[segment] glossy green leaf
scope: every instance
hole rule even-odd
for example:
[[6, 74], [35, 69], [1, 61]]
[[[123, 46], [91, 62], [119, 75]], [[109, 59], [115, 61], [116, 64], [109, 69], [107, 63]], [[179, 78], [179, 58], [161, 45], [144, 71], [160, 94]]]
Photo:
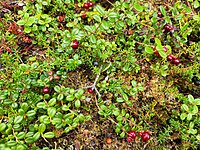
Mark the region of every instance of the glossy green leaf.
[[102, 6], [98, 5], [95, 7], [95, 10], [102, 16], [106, 15], [105, 14], [104, 8]]
[[31, 18], [30, 16], [25, 24], [27, 26], [31, 26], [35, 21], [35, 17], [33, 16], [31, 16]]
[[144, 7], [138, 3], [134, 3], [134, 10], [135, 8], [138, 12], [142, 12]]
[[182, 104], [181, 108], [183, 108], [181, 109], [187, 112], [189, 111], [189, 107], [185, 104]]
[[80, 108], [81, 104], [80, 100], [76, 100], [75, 102], [75, 106], [76, 108]]
[[47, 113], [51, 118], [55, 116], [54, 115], [56, 114], [56, 109], [57, 108], [51, 107], [47, 109]]
[[23, 120], [23, 116], [16, 116], [14, 120], [15, 125], [16, 124], [18, 124]]
[[29, 111], [25, 114], [29, 117], [31, 117], [35, 115], [36, 113], [36, 111], [35, 110], [31, 110]]
[[38, 130], [41, 134], [42, 133], [46, 130], [46, 125], [43, 123], [42, 122], [39, 126]]
[[153, 48], [149, 47], [146, 46], [145, 48], [145, 52], [149, 54], [153, 54], [154, 52]]
[[53, 98], [49, 100], [48, 105], [50, 106], [54, 106], [56, 103], [56, 98]]
[[98, 22], [101, 22], [101, 17], [99, 15], [95, 14], [94, 16], [93, 14], [93, 18]]
[[44, 135], [45, 138], [52, 138], [56, 135], [52, 132], [46, 132]]
[[4, 131], [6, 128], [6, 124], [4, 123], [0, 123], [0, 132]]
[[40, 137], [40, 132], [36, 132], [33, 136], [34, 141], [37, 141]]
[[95, 44], [96, 42], [96, 37], [92, 34], [89, 38], [91, 43]]
[[164, 17], [165, 15], [166, 17], [166, 12], [164, 7], [161, 5], [160, 8], [160, 10]]

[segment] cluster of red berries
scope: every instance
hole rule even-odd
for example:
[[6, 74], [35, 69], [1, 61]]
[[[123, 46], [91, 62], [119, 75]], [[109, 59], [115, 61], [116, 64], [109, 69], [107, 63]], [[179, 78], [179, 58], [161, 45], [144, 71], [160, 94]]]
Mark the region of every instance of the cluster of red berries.
[[[138, 131], [138, 136], [140, 136], [144, 142], [148, 141], [150, 138], [150, 133], [146, 131], [140, 131], [139, 133]], [[133, 142], [131, 141], [137, 137], [137, 135], [136, 131], [133, 131], [131, 130], [127, 132], [128, 138], [127, 136], [127, 141], [129, 142]]]
[[[167, 57], [167, 60], [172, 62], [172, 64], [174, 64], [178, 65], [180, 62], [181, 61], [177, 58], [175, 57], [177, 56], [175, 56], [170, 53]], [[159, 57], [161, 57], [159, 53], [156, 49], [156, 47], [154, 47], [154, 54], [158, 56]], [[163, 48], [164, 53], [165, 52], [167, 52], [167, 48], [165, 45]]]
[[93, 7], [94, 3], [93, 5], [93, 2], [85, 2], [83, 5], [84, 8], [87, 9], [90, 7]]
[[173, 26], [169, 24], [165, 24], [164, 29], [166, 32], [169, 32], [174, 30], [174, 27]]

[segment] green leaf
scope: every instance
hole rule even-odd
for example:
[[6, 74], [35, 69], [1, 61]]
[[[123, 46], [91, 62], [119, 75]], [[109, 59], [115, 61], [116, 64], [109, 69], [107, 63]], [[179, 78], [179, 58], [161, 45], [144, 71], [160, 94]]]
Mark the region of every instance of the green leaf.
[[160, 51], [158, 50], [159, 53], [162, 58], [166, 58], [167, 57], [167, 53], [162, 50], [163, 51]]
[[27, 26], [31, 26], [35, 21], [35, 17], [33, 16], [31, 16], [31, 18], [30, 16], [25, 24]]
[[125, 136], [125, 132], [122, 132], [120, 135], [121, 138], [124, 138]]
[[51, 107], [47, 109], [47, 113], [51, 118], [55, 116], [54, 115], [56, 114], [56, 109], [57, 108]]
[[64, 98], [64, 94], [58, 94], [57, 99], [59, 101], [63, 100]]
[[17, 25], [21, 26], [25, 24], [25, 21], [23, 20], [19, 20], [18, 22], [17, 20]]
[[95, 7], [95, 10], [102, 16], [106, 15], [105, 14], [104, 8], [102, 6], [98, 5]]
[[23, 120], [23, 116], [16, 116], [14, 120], [15, 125], [16, 124], [18, 124]]
[[36, 111], [35, 110], [31, 110], [29, 111], [25, 114], [29, 117], [31, 117], [35, 115], [36, 113]]
[[187, 119], [189, 122], [192, 118], [192, 114], [190, 113], [188, 114], [187, 115]]
[[134, 7], [138, 12], [142, 12], [144, 7], [141, 5], [137, 3], [134, 3]]
[[19, 132], [17, 135], [17, 139], [19, 140], [24, 138], [26, 134], [25, 132]]
[[36, 132], [33, 136], [34, 141], [37, 141], [40, 137], [40, 132]]
[[197, 100], [196, 98], [194, 104], [196, 105], [200, 105], [200, 99], [198, 98]]
[[96, 43], [96, 38], [93, 33], [90, 37], [90, 42], [94, 44]]
[[124, 102], [124, 99], [120, 97], [115, 100], [120, 103]]
[[59, 86], [55, 86], [54, 89], [57, 93], [59, 93], [61, 89]]
[[93, 32], [93, 30], [91, 26], [86, 25], [85, 24], [84, 29], [89, 32]]
[[159, 45], [162, 46], [160, 39], [156, 38], [155, 37], [155, 42], [158, 47]]
[[198, 108], [195, 104], [193, 107], [192, 105], [192, 110], [193, 108], [192, 113], [194, 114], [198, 114]]
[[194, 8], [197, 9], [200, 5], [200, 3], [196, 0], [195, 0], [193, 4], [194, 4]]
[[10, 141], [8, 141], [7, 144], [8, 147], [12, 147], [16, 145], [18, 143], [16, 141], [12, 140]]
[[118, 16], [119, 15], [115, 12], [110, 12], [108, 15], [109, 18], [117, 18]]
[[191, 130], [194, 126], [194, 122], [190, 122], [189, 127]]
[[56, 135], [52, 132], [46, 132], [44, 135], [45, 138], [52, 138]]
[[197, 135], [197, 129], [189, 129], [187, 132], [187, 133], [195, 135], [196, 133]]
[[200, 135], [199, 133], [196, 137], [199, 142], [200, 140]]
[[43, 133], [46, 129], [46, 125], [43, 123], [40, 124], [38, 129], [39, 133]]
[[182, 104], [181, 108], [183, 108], [181, 109], [187, 112], [189, 111], [189, 107], [185, 104]]
[[56, 98], [54, 98], [50, 99], [50, 101], [48, 103], [49, 106], [54, 106], [56, 103]]
[[103, 20], [102, 23], [102, 27], [106, 30], [108, 30], [109, 29], [109, 25], [107, 21]]
[[30, 33], [31, 31], [31, 27], [25, 27], [24, 30], [25, 33]]
[[188, 101], [192, 104], [195, 102], [194, 97], [192, 95], [188, 95]]
[[[69, 95], [66, 97], [66, 101], [73, 101], [75, 97], [73, 95]], [[77, 94], [77, 93], [76, 92], [76, 94]]]
[[64, 131], [66, 133], [67, 133], [72, 130], [70, 127], [66, 127]]
[[161, 5], [160, 8], [160, 10], [164, 17], [165, 15], [166, 17], [166, 12], [164, 7]]
[[186, 120], [184, 119], [188, 116], [187, 115], [186, 113], [181, 113], [180, 118], [182, 120]]
[[80, 108], [81, 104], [80, 100], [76, 100], [75, 102], [75, 106], [76, 108]]
[[98, 22], [101, 22], [101, 17], [99, 15], [95, 14], [94, 16], [93, 14], [93, 18]]
[[149, 54], [153, 54], [154, 52], [154, 50], [150, 47], [146, 46], [145, 48], [145, 52]]
[[6, 124], [4, 123], [0, 123], [0, 132], [4, 131], [6, 128]]
[[46, 106], [45, 102], [40, 102], [37, 104], [37, 108], [45, 108]]
[[33, 138], [34, 137], [29, 137], [25, 139], [25, 142], [28, 144], [34, 143], [35, 142]]

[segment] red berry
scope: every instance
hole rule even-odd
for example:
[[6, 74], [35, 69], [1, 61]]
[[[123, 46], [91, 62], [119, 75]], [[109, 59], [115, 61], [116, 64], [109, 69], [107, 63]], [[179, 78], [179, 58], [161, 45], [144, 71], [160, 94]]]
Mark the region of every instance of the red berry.
[[164, 53], [165, 52], [167, 52], [167, 47], [165, 45], [163, 48]]
[[132, 142], [132, 138], [131, 137], [127, 137], [127, 140], [129, 143]]
[[169, 61], [172, 61], [173, 59], [173, 57], [170, 53], [167, 57], [168, 62]]
[[24, 89], [22, 90], [22, 94], [26, 93], [27, 91], [28, 90]]
[[93, 93], [93, 89], [92, 88], [88, 88], [88, 92], [91, 93]]
[[86, 17], [86, 13], [84, 13], [81, 15], [82, 19], [85, 19]]
[[84, 3], [83, 7], [86, 9], [90, 8], [89, 7], [89, 3], [87, 2], [85, 3]]
[[139, 131], [138, 134], [138, 136], [142, 136], [143, 132], [144, 131]]
[[93, 6], [93, 2], [88, 2], [89, 7], [92, 7]]
[[162, 13], [160, 12], [157, 13], [158, 17], [162, 18], [160, 17], [162, 17]]
[[143, 142], [144, 140], [144, 142], [149, 140], [150, 139], [150, 135], [149, 132], [143, 132], [142, 137], [141, 135]]
[[176, 58], [177, 59], [173, 59], [172, 62], [174, 64], [178, 65], [180, 62], [180, 60]]
[[50, 91], [51, 90], [47, 87], [44, 87], [42, 90], [42, 91], [44, 94], [48, 94]]
[[76, 40], [74, 40], [72, 44], [72, 48], [75, 49], [79, 48], [78, 47], [78, 41]]
[[131, 130], [127, 132], [127, 135], [133, 139], [137, 138], [136, 137], [136, 132]]
[[167, 24], [164, 26], [164, 30], [168, 32], [169, 32], [175, 28], [171, 25]]

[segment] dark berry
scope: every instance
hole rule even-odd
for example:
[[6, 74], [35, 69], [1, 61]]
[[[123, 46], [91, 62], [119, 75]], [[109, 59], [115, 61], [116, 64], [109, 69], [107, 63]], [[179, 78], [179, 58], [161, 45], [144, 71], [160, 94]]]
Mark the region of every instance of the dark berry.
[[44, 94], [48, 94], [50, 91], [51, 90], [47, 87], [44, 87], [42, 90], [42, 91]]
[[144, 131], [139, 131], [138, 134], [138, 136], [142, 136], [143, 132]]
[[169, 61], [172, 61], [173, 59], [173, 57], [170, 53], [167, 57], [168, 62]]
[[160, 12], [157, 13], [158, 17], [162, 18], [160, 17], [162, 17], [162, 13]]
[[83, 20], [84, 19], [87, 17], [86, 14], [87, 13], [83, 13], [81, 16]]
[[180, 60], [176, 58], [177, 59], [173, 59], [172, 62], [174, 64], [178, 65], [180, 62]]
[[92, 88], [88, 88], [88, 92], [91, 93], [93, 93], [93, 89]]
[[72, 44], [72, 48], [75, 49], [79, 48], [78, 47], [78, 41], [76, 40], [74, 40]]
[[154, 43], [155, 42], [155, 38], [153, 36], [150, 40], [151, 43]]
[[150, 139], [150, 135], [149, 132], [143, 132], [142, 137], [141, 135], [143, 142], [144, 140], [144, 142], [149, 140]]
[[164, 26], [164, 30], [168, 32], [169, 32], [175, 28], [171, 25], [167, 24]]
[[84, 3], [83, 7], [86, 9], [90, 8], [89, 7], [89, 3], [87, 2], [85, 3]]
[[132, 142], [132, 138], [131, 137], [127, 137], [127, 140], [129, 143]]
[[88, 2], [89, 7], [92, 7], [93, 6], [93, 2]]
[[131, 130], [127, 132], [127, 135], [133, 139], [135, 139], [137, 134], [135, 133], [137, 132]]

